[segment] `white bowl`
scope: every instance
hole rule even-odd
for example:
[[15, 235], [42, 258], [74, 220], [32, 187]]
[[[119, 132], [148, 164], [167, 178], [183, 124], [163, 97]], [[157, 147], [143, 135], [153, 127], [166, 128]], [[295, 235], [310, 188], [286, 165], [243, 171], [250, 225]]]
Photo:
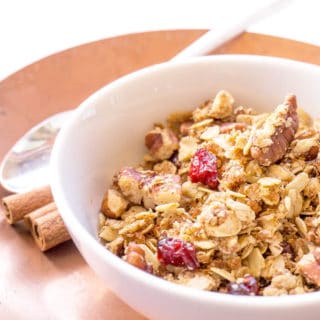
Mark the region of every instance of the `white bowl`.
[[294, 296], [264, 297], [235, 296], [211, 292], [206, 292], [177, 285], [148, 274], [126, 263], [106, 250], [99, 242], [97, 236], [97, 219], [102, 197], [109, 185], [113, 174], [124, 165], [137, 164], [144, 153], [144, 135], [154, 123], [165, 119], [172, 111], [192, 109], [204, 100], [213, 96], [219, 89], [227, 89], [235, 98], [237, 103], [263, 110], [271, 110], [282, 101], [286, 93], [291, 92], [297, 95], [299, 105], [313, 116], [317, 116], [320, 104], [320, 67], [282, 59], [259, 56], [237, 55], [223, 55], [197, 58], [182, 62], [170, 62], [147, 68], [124, 77], [104, 87], [84, 101], [75, 112], [72, 119], [59, 135], [52, 154], [52, 187], [55, 200], [64, 220], [77, 247], [87, 262], [114, 292], [132, 307], [148, 317], [154, 319], [178, 320], [201, 319], [242, 320], [271, 319], [275, 320], [292, 319], [319, 319], [320, 292]]

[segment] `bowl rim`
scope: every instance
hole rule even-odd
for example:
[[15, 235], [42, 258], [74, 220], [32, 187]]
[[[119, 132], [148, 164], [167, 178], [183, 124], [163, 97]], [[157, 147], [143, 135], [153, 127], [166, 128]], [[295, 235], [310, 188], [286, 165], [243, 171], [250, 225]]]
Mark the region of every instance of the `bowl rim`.
[[[218, 55], [190, 58], [180, 61], [169, 61], [147, 67], [131, 73], [120, 78], [104, 86], [92, 94], [79, 105], [74, 111], [69, 121], [60, 131], [54, 145], [51, 158], [51, 184], [53, 195], [59, 211], [64, 221], [72, 236], [76, 235], [77, 240], [81, 243], [85, 243], [86, 247], [100, 257], [103, 262], [117, 269], [118, 273], [126, 277], [134, 277], [136, 281], [142, 285], [148, 286], [155, 291], [161, 291], [165, 293], [196, 302], [208, 304], [215, 302], [222, 304], [226, 307], [241, 308], [259, 309], [269, 307], [281, 309], [291, 307], [298, 307], [308, 304], [319, 303], [320, 291], [309, 293], [293, 295], [275, 296], [237, 296], [211, 291], [203, 291], [176, 284], [145, 272], [127, 263], [104, 248], [105, 247], [84, 228], [73, 213], [63, 192], [62, 183], [58, 169], [59, 155], [63, 153], [63, 146], [65, 137], [72, 133], [72, 126], [83, 113], [96, 101], [114, 89], [138, 78], [171, 68], [180, 68], [186, 65], [216, 62], [257, 63], [261, 62], [275, 65], [279, 65], [307, 72], [315, 73], [320, 79], [320, 67], [316, 65], [283, 58], [256, 55], [238, 54], [225, 54], [223, 55]], [[78, 248], [80, 252], [82, 248]], [[91, 263], [86, 260], [89, 265]]]

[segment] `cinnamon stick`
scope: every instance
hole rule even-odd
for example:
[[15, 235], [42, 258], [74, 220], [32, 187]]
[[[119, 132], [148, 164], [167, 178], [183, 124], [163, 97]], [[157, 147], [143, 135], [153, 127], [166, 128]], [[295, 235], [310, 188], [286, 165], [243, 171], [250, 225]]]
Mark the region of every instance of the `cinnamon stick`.
[[39, 210], [37, 214], [34, 213], [29, 215], [29, 219], [31, 224], [32, 235], [36, 243], [43, 252], [53, 247], [70, 239], [70, 236], [58, 211], [57, 210], [53, 210], [45, 213], [39, 216]]
[[27, 214], [54, 201], [49, 185], [44, 187], [41, 187], [25, 193], [11, 195], [4, 198], [2, 200], [5, 211], [6, 218], [9, 224], [12, 224], [22, 219]]
[[32, 226], [33, 222], [35, 219], [45, 215], [50, 212], [53, 211], [57, 210], [57, 208], [54, 202], [52, 202], [42, 207], [35, 210], [24, 216], [24, 222], [25, 224], [32, 233]]

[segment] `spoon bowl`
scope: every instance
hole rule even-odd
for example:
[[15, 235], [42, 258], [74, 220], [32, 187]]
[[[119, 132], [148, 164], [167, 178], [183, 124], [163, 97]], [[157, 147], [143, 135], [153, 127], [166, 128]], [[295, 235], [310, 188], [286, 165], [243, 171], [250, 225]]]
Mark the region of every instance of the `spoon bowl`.
[[70, 118], [72, 111], [66, 111], [64, 112], [58, 113], [46, 119], [31, 129], [25, 134], [18, 141], [6, 155], [3, 160], [0, 167], [0, 181], [3, 187], [8, 190], [14, 192], [25, 192], [37, 187], [48, 184], [49, 180], [49, 168], [51, 151], [56, 137], [61, 128]]

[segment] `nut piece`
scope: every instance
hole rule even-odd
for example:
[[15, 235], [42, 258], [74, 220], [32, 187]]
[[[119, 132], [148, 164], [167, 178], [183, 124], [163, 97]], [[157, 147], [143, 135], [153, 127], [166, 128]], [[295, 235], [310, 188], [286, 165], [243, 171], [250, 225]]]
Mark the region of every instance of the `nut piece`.
[[209, 111], [209, 115], [211, 118], [220, 119], [226, 118], [232, 114], [233, 108], [234, 99], [233, 98], [227, 91], [222, 90], [217, 93], [217, 94], [215, 98]]
[[319, 146], [318, 139], [316, 138], [310, 138], [306, 139], [298, 140], [292, 151], [295, 158], [299, 158], [300, 157], [308, 161], [315, 159], [317, 157], [319, 150]]
[[119, 171], [118, 180], [118, 185], [123, 194], [132, 202], [136, 204], [141, 204], [142, 200], [145, 208], [153, 208], [157, 205], [174, 202], [180, 203], [181, 197], [181, 189], [180, 176], [172, 174], [157, 174], [153, 171], [147, 170], [137, 170], [133, 168], [127, 167]]
[[234, 101], [233, 97], [226, 91], [222, 90], [217, 93], [216, 97], [212, 100], [205, 101], [201, 106], [194, 110], [193, 115], [193, 120], [196, 122], [209, 118], [219, 119], [223, 119], [231, 115], [233, 110], [233, 105]]
[[158, 205], [169, 203], [179, 203], [181, 199], [181, 189], [180, 176], [171, 174], [166, 174], [162, 175], [158, 175], [153, 178], [149, 183], [145, 184], [143, 192], [144, 192], [143, 198], [144, 206], [147, 208], [153, 208]]
[[118, 233], [117, 230], [113, 229], [109, 226], [103, 226], [99, 234], [99, 237], [108, 242], [110, 242], [114, 240], [118, 237]]
[[119, 218], [124, 211], [126, 210], [128, 203], [128, 201], [123, 198], [120, 192], [119, 192], [115, 190], [109, 189], [104, 196], [102, 203], [101, 212], [105, 214], [107, 217], [114, 218]]
[[184, 137], [180, 140], [180, 144], [178, 158], [179, 161], [185, 161], [190, 160], [196, 151], [198, 147], [198, 143], [197, 139], [193, 137], [187, 136], [188, 137]]
[[155, 172], [151, 171], [139, 171], [131, 167], [126, 167], [119, 171], [118, 178], [118, 185], [122, 192], [129, 200], [135, 204], [140, 204], [142, 200], [143, 196], [143, 188], [144, 184], [146, 184], [148, 180], [152, 179], [153, 176], [155, 176]]
[[260, 165], [269, 166], [282, 158], [285, 154], [290, 144], [291, 143], [298, 128], [298, 122], [296, 98], [294, 95], [290, 95], [285, 98], [284, 103], [278, 106], [274, 112], [270, 114], [264, 123], [261, 128], [257, 129], [252, 138], [252, 145], [250, 149], [251, 156], [258, 161]]
[[305, 277], [307, 281], [320, 287], [320, 263], [315, 259], [315, 255], [317, 258], [317, 251], [316, 254], [309, 253], [303, 256], [301, 260], [298, 263], [298, 267], [303, 276]]
[[119, 237], [109, 243], [106, 244], [106, 248], [112, 252], [114, 254], [118, 256], [121, 256], [123, 253], [124, 244], [124, 240], [120, 235]]
[[145, 137], [145, 144], [153, 158], [157, 160], [162, 160], [169, 159], [172, 155], [174, 151], [178, 149], [179, 145], [178, 140], [173, 131], [167, 128], [162, 129], [157, 127], [150, 131]]
[[126, 254], [124, 258], [125, 261], [136, 267], [145, 271], [148, 271], [149, 267], [146, 261], [145, 256], [145, 251], [137, 244], [133, 242], [130, 242], [126, 250]]

